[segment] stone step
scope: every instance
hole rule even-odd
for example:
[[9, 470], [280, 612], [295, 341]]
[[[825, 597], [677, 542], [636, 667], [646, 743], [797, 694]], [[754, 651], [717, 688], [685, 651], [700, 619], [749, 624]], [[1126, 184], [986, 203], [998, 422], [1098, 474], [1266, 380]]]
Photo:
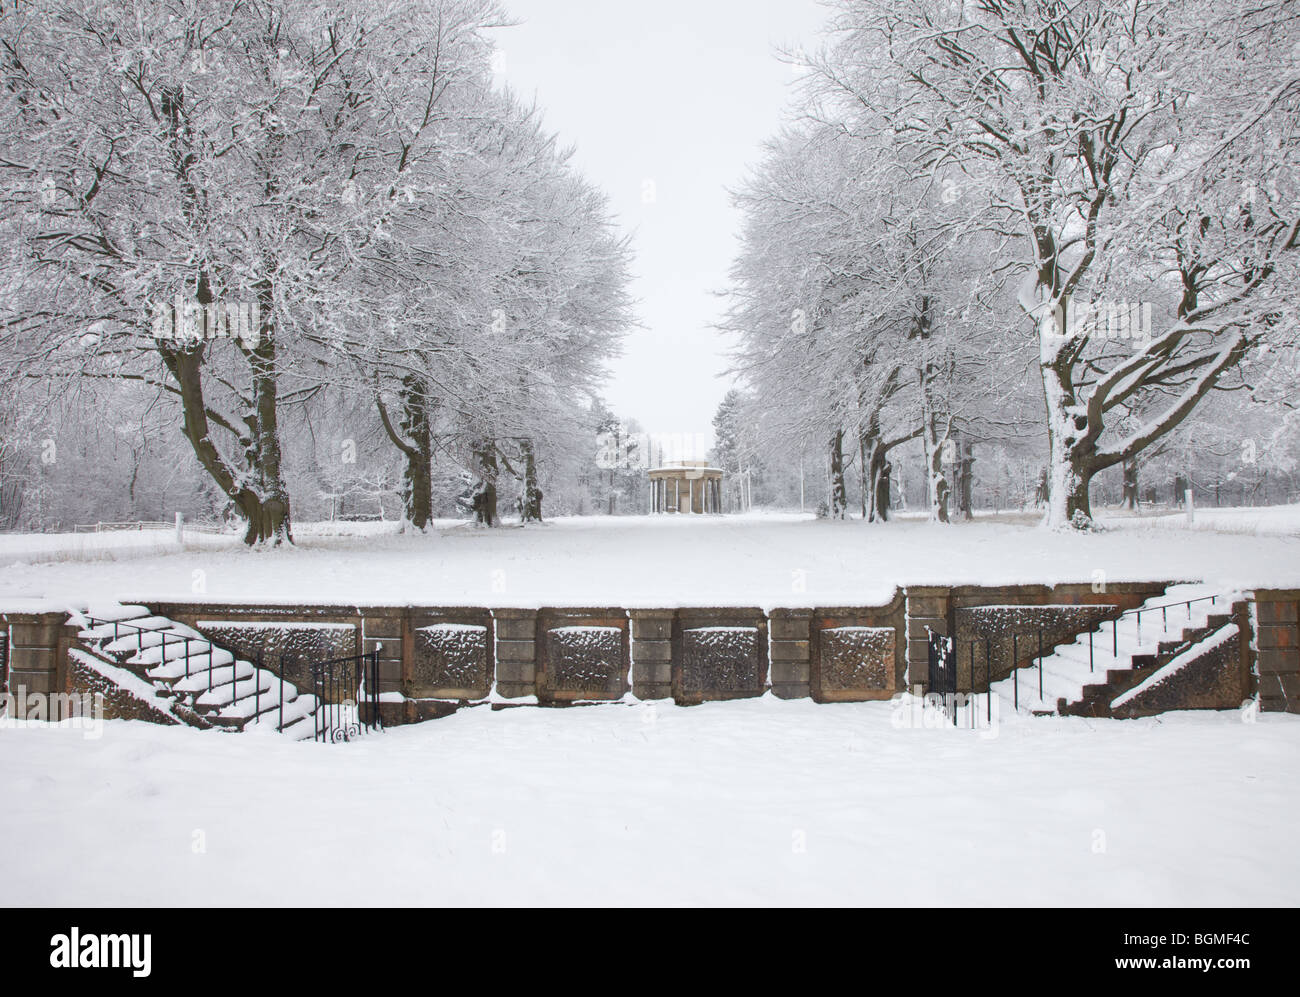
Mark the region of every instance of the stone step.
[[313, 694], [301, 694], [285, 701], [282, 721], [279, 701], [275, 700], [269, 704], [263, 702], [261, 712], [245, 721], [244, 730], [251, 732], [279, 732], [305, 719], [310, 721], [319, 702]]
[[[201, 655], [191, 655], [188, 663], [190, 676], [205, 674], [210, 669], [217, 671], [235, 661], [233, 653], [222, 649], [212, 648]], [[155, 682], [169, 684], [179, 680], [183, 680], [186, 674], [186, 661], [183, 657], [171, 660], [164, 665], [158, 665], [148, 669], [148, 677]]]
[[[269, 671], [253, 669], [246, 661], [238, 664], [249, 666], [247, 671], [242, 668], [236, 669], [233, 683], [228, 674], [225, 683], [214, 683], [212, 690], [205, 690], [196, 696], [196, 706], [201, 709], [213, 708], [219, 710], [238, 704], [245, 699], [251, 700], [269, 694], [277, 681]], [[236, 711], [233, 715], [244, 716], [243, 712]]]
[[288, 736], [296, 740], [314, 740], [316, 733], [316, 722], [314, 716], [307, 715], [287, 725], [280, 731], [283, 735]]
[[1178, 605], [1180, 598], [1200, 598], [1206, 590], [1203, 586], [1177, 585], [1144, 604], [1140, 615], [1136, 612], [1101, 622], [1096, 629], [1052, 650], [1041, 662], [1042, 697], [1038, 697], [1040, 666], [1035, 662], [1021, 667], [1011, 676], [994, 684], [994, 691], [1009, 704], [1015, 703], [1014, 680], [1019, 679], [1019, 707], [1036, 711], [1048, 704], [1057, 712], [1086, 712], [1090, 715], [1108, 715], [1092, 711], [1109, 709], [1110, 700], [1134, 686], [1231, 618], [1229, 614], [1211, 611], [1228, 605], [1224, 600]]
[[315, 713], [322, 705], [314, 694], [304, 693], [271, 672], [214, 645], [194, 629], [150, 613], [146, 607], [109, 607], [97, 607], [92, 617], [101, 621], [80, 631], [78, 638], [100, 658], [119, 664], [148, 681], [198, 725], [221, 729], [275, 734], [301, 740], [314, 738], [316, 725]]
[[189, 678], [179, 677], [168, 682], [171, 689], [176, 692], [198, 694], [216, 691], [236, 680], [244, 681], [250, 679], [254, 672], [254, 666], [245, 660], [233, 663], [227, 662], [192, 672]]

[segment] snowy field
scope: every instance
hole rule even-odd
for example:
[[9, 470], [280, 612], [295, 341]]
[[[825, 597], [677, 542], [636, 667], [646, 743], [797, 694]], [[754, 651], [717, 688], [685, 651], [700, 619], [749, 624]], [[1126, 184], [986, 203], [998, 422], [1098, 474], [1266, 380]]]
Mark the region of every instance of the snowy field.
[[[306, 524], [296, 527], [296, 548], [248, 552], [236, 537], [203, 537], [193, 545], [131, 549], [122, 536], [150, 545], [165, 542], [145, 534], [112, 535], [120, 546], [80, 556], [71, 544], [62, 554], [55, 537], [0, 536], [0, 607], [23, 597], [56, 600], [234, 599], [284, 603], [538, 605], [864, 604], [888, 599], [897, 584], [1095, 581], [1099, 570], [1107, 580], [1196, 580], [1233, 588], [1300, 585], [1300, 506], [1199, 512], [1193, 525], [1181, 514], [1107, 516], [1102, 532], [1088, 535], [1054, 533], [1038, 529], [1033, 514], [1007, 514], [944, 527], [908, 517], [886, 525], [816, 520], [799, 514], [758, 514], [717, 517], [577, 517], [483, 531], [463, 522], [442, 521], [428, 536], [397, 535], [395, 524]], [[41, 557], [22, 555], [39, 541], [47, 543]]]
[[1011, 718], [992, 732], [929, 728], [891, 703], [816, 705], [766, 699], [685, 708], [664, 704], [622, 704], [566, 709], [465, 710], [449, 718], [332, 747], [113, 721], [97, 740], [66, 728], [0, 731], [0, 904], [322, 904], [798, 904], [1285, 905], [1300, 904], [1300, 857], [1293, 834], [1300, 817], [1300, 717], [1178, 713], [1141, 721]]
[[[26, 533], [0, 534], [0, 562], [7, 564], [19, 562], [74, 561], [126, 559], [179, 551], [172, 529], [150, 529], [141, 531], [132, 530], [74, 533]], [[232, 537], [192, 532], [183, 537], [185, 551], [218, 550], [230, 548]]]

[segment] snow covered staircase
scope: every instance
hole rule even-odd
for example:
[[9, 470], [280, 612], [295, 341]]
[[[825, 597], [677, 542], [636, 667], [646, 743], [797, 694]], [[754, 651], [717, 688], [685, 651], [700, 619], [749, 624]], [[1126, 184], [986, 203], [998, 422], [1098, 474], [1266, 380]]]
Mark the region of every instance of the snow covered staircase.
[[179, 714], [192, 714], [204, 726], [218, 726], [234, 731], [280, 733], [299, 740], [315, 737], [316, 696], [299, 692], [293, 685], [215, 645], [196, 630], [150, 612], [143, 606], [96, 607], [89, 614], [75, 614], [72, 620], [80, 626], [79, 639], [87, 650], [104, 660], [128, 670], [151, 683], [158, 692], [177, 706]]
[[1073, 643], [1059, 646], [1042, 660], [1040, 697], [1040, 665], [1036, 662], [991, 686], [1005, 708], [1031, 712], [1100, 717], [1110, 716], [1112, 704], [1175, 659], [1191, 660], [1200, 644], [1212, 645], [1220, 631], [1232, 624], [1232, 605], [1235, 595], [1200, 585], [1177, 585], [1114, 620], [1103, 621], [1095, 630], [1081, 635]]

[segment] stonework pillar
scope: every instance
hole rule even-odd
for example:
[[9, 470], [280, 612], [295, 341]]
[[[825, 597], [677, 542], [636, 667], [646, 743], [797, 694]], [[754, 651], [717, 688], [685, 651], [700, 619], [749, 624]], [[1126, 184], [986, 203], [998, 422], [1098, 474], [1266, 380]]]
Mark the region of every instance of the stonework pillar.
[[1256, 639], [1260, 710], [1300, 713], [1300, 590], [1261, 590], [1254, 593], [1258, 626]]
[[[378, 650], [379, 695], [401, 693], [404, 679], [404, 640], [406, 611], [400, 608], [384, 609], [371, 608], [362, 610], [362, 626], [361, 635], [362, 653], [368, 655]], [[385, 723], [405, 722], [406, 716], [403, 704], [381, 703], [380, 714]]]
[[928, 679], [928, 637], [930, 632], [951, 635], [950, 616], [951, 590], [946, 587], [932, 587], [916, 586], [906, 588], [908, 629], [907, 636], [907, 658], [908, 670], [907, 687], [909, 691], [918, 686], [926, 686]]
[[536, 643], [537, 609], [493, 609], [496, 644], [496, 688], [499, 695], [509, 699], [536, 695]]
[[805, 698], [810, 696], [811, 660], [810, 627], [813, 613], [811, 609], [800, 608], [796, 609], [774, 609], [769, 613], [771, 685], [774, 696], [785, 699]]
[[672, 697], [672, 630], [675, 611], [670, 609], [631, 609], [632, 638], [631, 647], [633, 694], [640, 699], [660, 699]]
[[6, 616], [10, 627], [9, 662], [9, 689], [16, 694], [20, 686], [30, 693], [50, 694], [62, 691], [64, 671], [59, 660], [60, 637], [66, 614], [57, 613], [11, 613]]

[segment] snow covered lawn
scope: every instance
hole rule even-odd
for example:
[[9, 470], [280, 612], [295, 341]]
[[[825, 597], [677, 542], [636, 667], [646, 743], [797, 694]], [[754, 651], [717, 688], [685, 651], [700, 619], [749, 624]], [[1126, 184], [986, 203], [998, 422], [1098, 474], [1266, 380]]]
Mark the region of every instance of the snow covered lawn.
[[897, 584], [1094, 582], [1100, 570], [1107, 581], [1200, 580], [1227, 588], [1300, 586], [1300, 507], [1256, 511], [1267, 520], [1268, 532], [1249, 533], [1250, 514], [1226, 515], [1222, 533], [1205, 513], [1192, 529], [1178, 527], [1183, 517], [1144, 518], [1114, 517], [1105, 531], [1089, 535], [1052, 533], [1035, 527], [1032, 514], [985, 519], [945, 526], [907, 519], [884, 525], [823, 521], [793, 513], [714, 517], [572, 517], [522, 529], [509, 525], [493, 531], [444, 521], [430, 536], [395, 536], [393, 524], [337, 524], [352, 535], [329, 535], [328, 524], [299, 525], [297, 548], [249, 552], [234, 538], [204, 538], [225, 544], [163, 553], [147, 550], [124, 560], [26, 560], [9, 552], [30, 538], [0, 537], [0, 607], [19, 597], [91, 601], [207, 598], [287, 603], [530, 605], [726, 605], [863, 604], [888, 600]]
[[1300, 857], [1293, 832], [1300, 818], [1300, 717], [1266, 714], [1249, 724], [1237, 712], [1172, 714], [1140, 722], [1012, 718], [995, 733], [897, 727], [892, 703], [823, 705], [765, 699], [682, 708], [664, 704], [622, 704], [566, 709], [465, 710], [449, 718], [334, 747], [110, 721], [97, 741], [67, 729], [0, 730], [0, 904], [256, 904], [717, 903], [1293, 905], [1300, 901]]

